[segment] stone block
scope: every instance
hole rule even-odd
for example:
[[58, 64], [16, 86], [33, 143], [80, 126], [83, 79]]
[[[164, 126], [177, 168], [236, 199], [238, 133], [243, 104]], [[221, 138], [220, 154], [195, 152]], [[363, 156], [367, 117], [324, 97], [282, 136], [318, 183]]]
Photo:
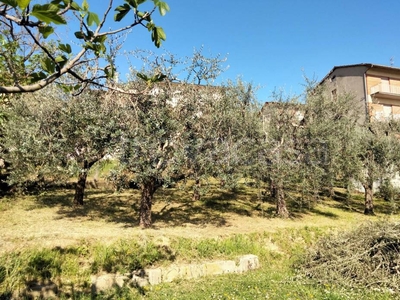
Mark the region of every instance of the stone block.
[[100, 292], [106, 291], [114, 287], [116, 284], [115, 277], [117, 276], [114, 274], [103, 274], [105, 275], [96, 276], [92, 276], [92, 284], [91, 289], [93, 294], [96, 294]]
[[206, 275], [206, 268], [204, 264], [192, 264], [194, 265], [189, 265], [188, 276], [190, 276], [189, 278], [197, 279], [198, 278], [202, 277]]
[[246, 272], [250, 270], [258, 269], [260, 267], [258, 258], [256, 255], [248, 254], [250, 255], [245, 255], [241, 257], [240, 258], [239, 265], [237, 269], [237, 270], [239, 273]]
[[181, 278], [182, 276], [180, 269], [180, 267], [176, 265], [174, 265], [167, 268], [162, 271], [162, 281], [165, 282], [171, 282], [174, 280]]
[[235, 262], [231, 260], [226, 260], [228, 261], [222, 261], [221, 264], [222, 269], [224, 274], [227, 273], [235, 273], [237, 271], [237, 267]]
[[131, 286], [137, 286], [143, 288], [145, 286], [149, 285], [149, 282], [147, 278], [142, 277], [135, 275], [133, 275], [131, 280], [130, 283]]
[[129, 281], [129, 277], [125, 275], [116, 274], [118, 275], [115, 276], [115, 281], [116, 285], [117, 285], [121, 288], [125, 286], [126, 282], [127, 282]]
[[222, 262], [218, 261], [214, 261], [216, 262], [209, 262], [205, 263], [205, 268], [206, 274], [207, 276], [212, 275], [220, 275], [224, 273], [223, 270], [222, 266]]
[[146, 269], [145, 271], [147, 279], [148, 277], [148, 282], [152, 285], [160, 284], [161, 283], [163, 279], [162, 276], [163, 274], [162, 269], [158, 268], [156, 269]]

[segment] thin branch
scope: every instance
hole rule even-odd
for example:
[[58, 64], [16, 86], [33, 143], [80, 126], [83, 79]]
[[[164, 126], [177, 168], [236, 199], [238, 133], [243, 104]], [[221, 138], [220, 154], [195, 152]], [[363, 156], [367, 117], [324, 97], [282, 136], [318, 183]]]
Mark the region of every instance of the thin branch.
[[105, 12], [102, 20], [98, 26], [96, 30], [94, 35], [97, 36], [97, 35], [103, 26], [112, 7], [113, 0], [110, 0], [109, 3], [109, 5], [106, 11]]
[[144, 20], [155, 11], [156, 7], [154, 7], [152, 11], [147, 13], [141, 18], [137, 20], [133, 23], [125, 27], [118, 29], [106, 32], [100, 33], [99, 32], [96, 36], [112, 35], [117, 33], [125, 31], [134, 27], [134, 26], [141, 25], [145, 26], [143, 23]]

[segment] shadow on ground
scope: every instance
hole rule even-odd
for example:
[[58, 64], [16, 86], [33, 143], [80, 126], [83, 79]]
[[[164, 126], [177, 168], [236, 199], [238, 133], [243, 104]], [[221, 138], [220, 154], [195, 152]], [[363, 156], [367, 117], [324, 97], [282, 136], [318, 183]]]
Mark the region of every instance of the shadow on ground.
[[[173, 226], [181, 226], [186, 224], [203, 225], [228, 226], [226, 218], [226, 214], [234, 214], [251, 217], [255, 211], [257, 199], [256, 194], [247, 191], [229, 192], [221, 190], [214, 190], [208, 195], [203, 196], [201, 200], [195, 202], [191, 200], [191, 192], [181, 190], [173, 188], [166, 189], [162, 188], [157, 191], [155, 195], [152, 214], [154, 227]], [[36, 196], [36, 201], [32, 206], [27, 208], [28, 210], [46, 207], [57, 208], [57, 218], [72, 218], [90, 220], [104, 220], [108, 222], [121, 223], [127, 227], [133, 227], [138, 226], [139, 222], [138, 218], [140, 205], [140, 193], [137, 189], [122, 193], [115, 193], [111, 191], [91, 189], [87, 189], [84, 201], [84, 206], [73, 206], [72, 202], [74, 194], [73, 190], [66, 190], [51, 190]]]
[[[227, 219], [233, 215], [270, 218], [275, 218], [275, 205], [272, 200], [267, 198], [262, 201], [258, 198], [257, 190], [245, 187], [232, 192], [216, 188], [209, 194], [202, 196], [201, 200], [195, 202], [191, 200], [191, 192], [174, 188], [160, 189], [156, 192], [152, 212], [154, 228], [181, 226], [189, 224], [200, 226], [210, 225], [219, 226], [229, 226]], [[137, 189], [122, 193], [115, 193], [110, 190], [87, 189], [85, 200], [85, 206], [72, 206], [73, 190], [59, 190], [49, 191], [37, 196], [37, 200], [33, 208], [48, 207], [57, 207], [57, 218], [71, 218], [91, 220], [104, 220], [108, 222], [120, 223], [127, 227], [136, 227], [139, 223], [138, 217], [139, 213], [140, 193]], [[287, 203], [291, 218], [300, 219], [308, 214], [314, 214], [333, 219], [339, 219], [338, 215], [332, 212], [321, 209], [315, 205], [307, 205], [293, 199]], [[363, 196], [356, 193], [350, 201], [343, 195], [335, 192], [335, 197], [327, 201], [321, 200], [326, 206], [345, 211], [350, 211], [363, 214]], [[377, 212], [387, 214], [393, 213], [393, 208], [390, 203], [383, 201], [376, 201], [375, 208]]]

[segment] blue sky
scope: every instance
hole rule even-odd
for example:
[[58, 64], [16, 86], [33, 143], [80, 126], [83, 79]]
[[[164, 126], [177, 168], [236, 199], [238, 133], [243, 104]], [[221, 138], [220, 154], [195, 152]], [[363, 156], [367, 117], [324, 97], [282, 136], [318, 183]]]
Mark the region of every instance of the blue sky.
[[[167, 35], [167, 41], [163, 43], [162, 48], [158, 51], [151, 43], [150, 36], [145, 29], [135, 28], [129, 36], [123, 49], [149, 49], [160, 53], [168, 51], [180, 57], [190, 56], [195, 48], [204, 47], [203, 54], [212, 56], [218, 54], [228, 57], [229, 69], [221, 75], [221, 80], [233, 79], [240, 75], [244, 81], [259, 85], [258, 98], [260, 102], [266, 102], [274, 89], [284, 89], [287, 94], [298, 94], [302, 92], [304, 80], [303, 75], [321, 80], [334, 66], [361, 63], [373, 63], [400, 67], [400, 29], [399, 22], [400, 0], [375, 1], [369, 0], [338, 0], [334, 1], [314, 0], [255, 0], [239, 1], [217, 0], [212, 1], [178, 0], [165, 0], [170, 6], [170, 12], [163, 17], [155, 16], [156, 25], [163, 27]], [[120, 74], [126, 73], [126, 64], [122, 60], [118, 62]]]

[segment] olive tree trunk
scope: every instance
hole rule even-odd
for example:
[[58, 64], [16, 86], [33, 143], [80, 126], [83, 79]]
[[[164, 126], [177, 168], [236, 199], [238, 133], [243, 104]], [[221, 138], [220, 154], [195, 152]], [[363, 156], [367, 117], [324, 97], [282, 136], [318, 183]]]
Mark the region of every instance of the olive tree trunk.
[[200, 179], [196, 178], [195, 183], [193, 188], [193, 192], [192, 201], [199, 201], [201, 197], [200, 191], [201, 187], [201, 183]]
[[87, 177], [88, 173], [90, 169], [94, 164], [97, 160], [89, 162], [85, 160], [84, 159], [82, 169], [78, 176], [78, 180], [75, 186], [75, 190], [74, 201], [73, 200], [74, 205], [84, 205], [84, 193], [86, 185]]
[[369, 180], [365, 183], [363, 185], [365, 191], [364, 193], [365, 203], [365, 207], [364, 214], [367, 215], [374, 215], [373, 196], [373, 180], [367, 179]]
[[276, 207], [276, 214], [280, 217], [284, 218], [288, 218], [289, 217], [289, 213], [286, 204], [285, 195], [283, 187], [283, 185], [279, 184], [277, 185], [275, 185], [275, 197], [277, 206]]
[[158, 187], [156, 178], [152, 177], [151, 178], [147, 178], [141, 185], [141, 189], [140, 212], [140, 227], [145, 228], [149, 228], [152, 224], [152, 219], [151, 215], [152, 211], [152, 202], [154, 194]]

